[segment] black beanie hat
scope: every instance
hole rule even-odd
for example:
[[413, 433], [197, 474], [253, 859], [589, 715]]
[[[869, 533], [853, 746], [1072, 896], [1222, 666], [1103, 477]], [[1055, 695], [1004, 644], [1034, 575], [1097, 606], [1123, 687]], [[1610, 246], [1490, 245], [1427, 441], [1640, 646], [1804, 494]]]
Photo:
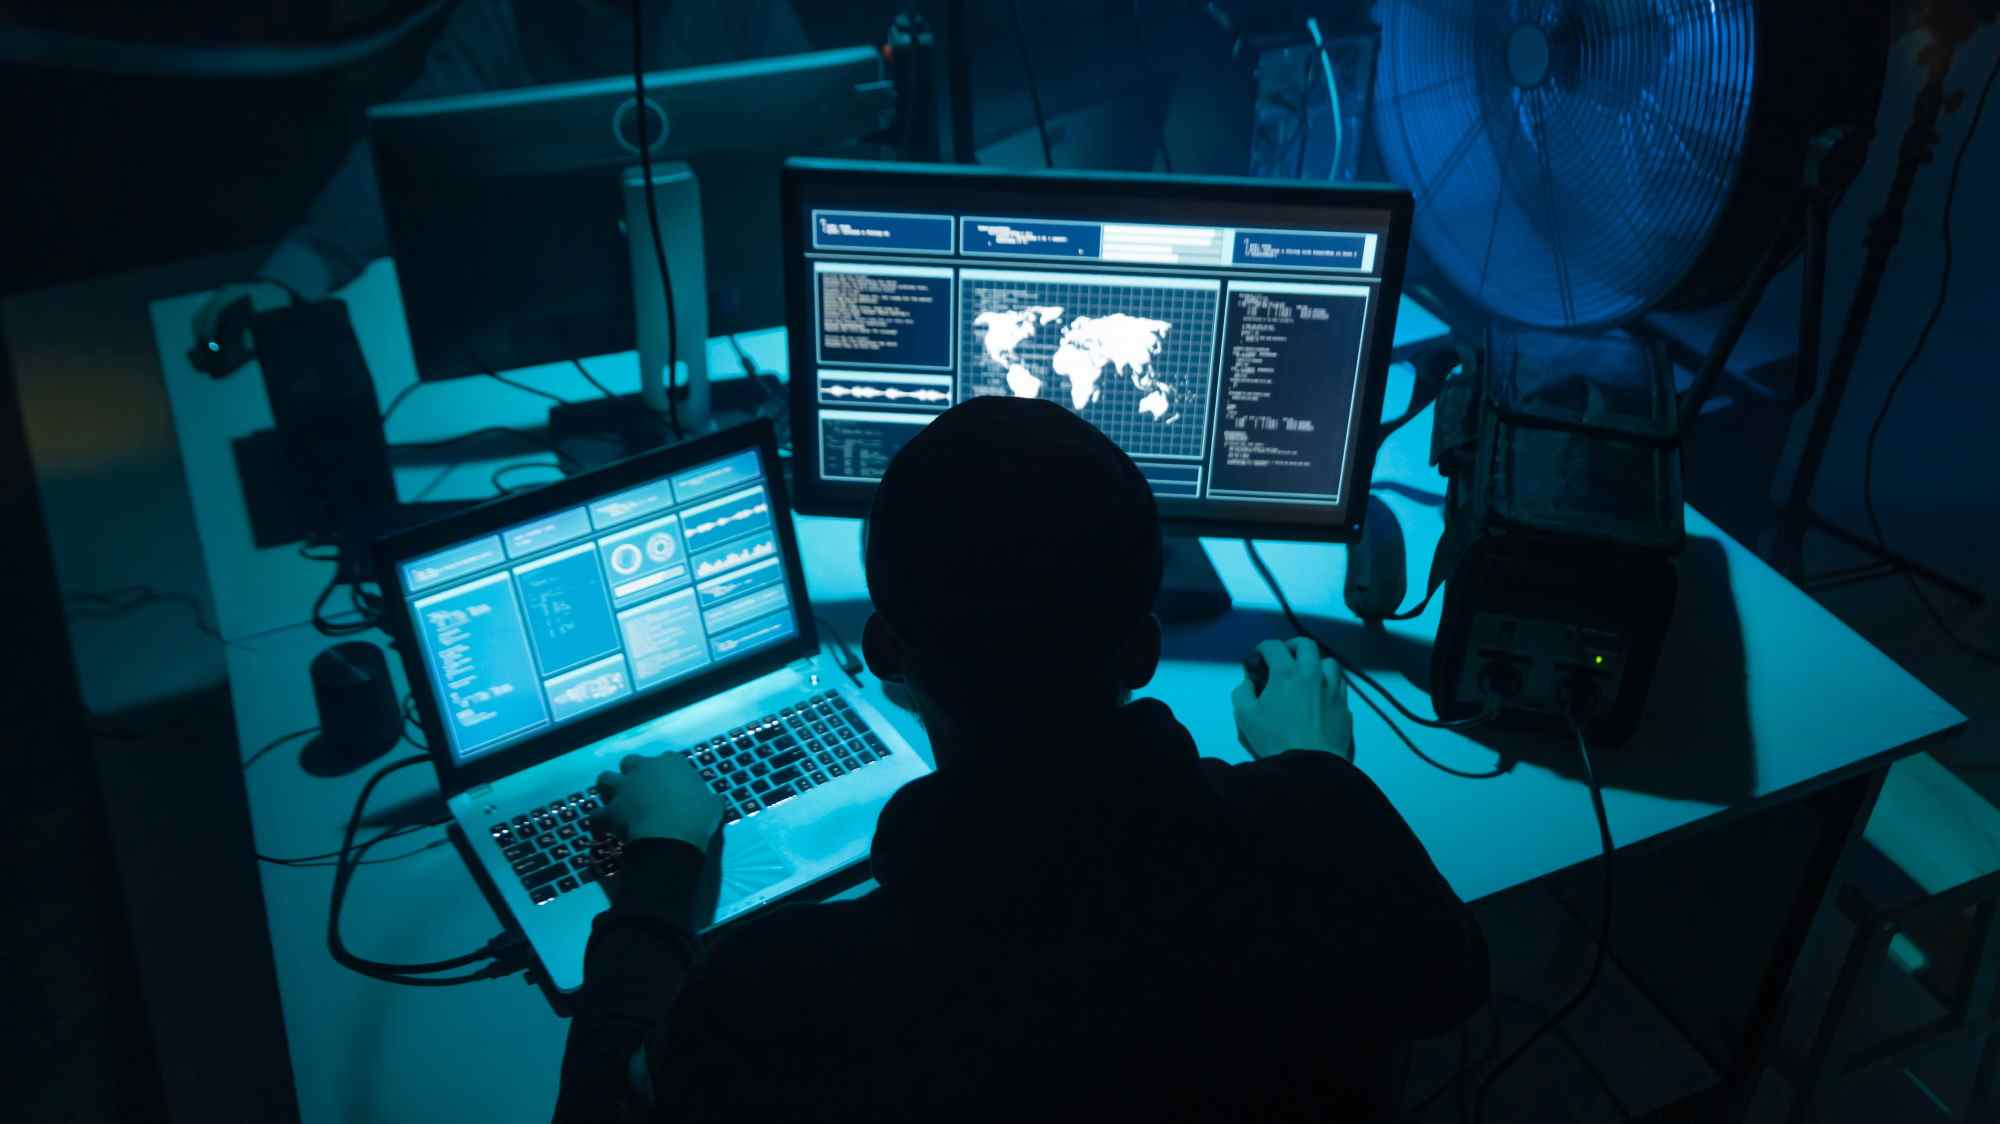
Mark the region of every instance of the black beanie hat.
[[1152, 608], [1162, 580], [1161, 534], [1157, 507], [1148, 483], [1130, 458], [1099, 430], [1058, 404], [1045, 400], [991, 396], [969, 399], [947, 410], [912, 438], [893, 458], [876, 493], [866, 533], [865, 579], [876, 609], [905, 640], [929, 652], [949, 652], [966, 662], [1034, 657], [1039, 668], [1056, 673], [1098, 662]]

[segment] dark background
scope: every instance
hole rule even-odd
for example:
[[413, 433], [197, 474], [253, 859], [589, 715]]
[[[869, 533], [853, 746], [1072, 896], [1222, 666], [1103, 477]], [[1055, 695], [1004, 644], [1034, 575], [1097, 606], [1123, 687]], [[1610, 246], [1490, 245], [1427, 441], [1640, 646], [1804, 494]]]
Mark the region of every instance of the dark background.
[[[357, 137], [366, 106], [391, 97], [415, 72], [431, 34], [425, 30], [358, 64], [294, 78], [157, 78], [51, 65], [19, 28], [116, 43], [227, 45], [334, 43], [392, 26], [417, 7], [406, 0], [193, 0], [167, 5], [0, 1], [0, 222], [0, 627], [0, 840], [8, 849], [0, 869], [0, 987], [15, 1001], [0, 1055], [32, 1079], [11, 1106], [30, 1119], [154, 1119], [162, 1113], [161, 1084], [124, 921], [119, 861], [129, 886], [157, 875], [113, 855], [101, 829], [102, 787], [89, 762], [111, 742], [169, 764], [213, 805], [162, 807], [159, 829], [179, 843], [248, 850], [226, 695], [219, 690], [164, 710], [85, 725], [45, 526], [50, 503], [107, 466], [153, 456], [169, 486], [104, 508], [107, 527], [171, 495], [176, 453], [136, 426], [167, 427], [145, 319], [146, 302], [239, 277], [283, 233]], [[2000, 503], [1992, 432], [2000, 411], [2000, 208], [2000, 105], [1966, 154], [1953, 230], [1958, 250], [1949, 298], [1882, 431], [1875, 492], [1893, 545], [1992, 592], [2000, 575]], [[1180, 170], [1241, 171], [1248, 145], [1248, 90], [1220, 56], [1226, 48], [1185, 20], [1163, 19], [1141, 50], [1120, 1], [1024, 0], [1028, 21], [1064, 29], [1036, 44], [1036, 65], [1051, 116], [1107, 102], [1162, 121]], [[1987, 25], [1962, 53], [1949, 87], [1965, 96], [1942, 120], [1939, 157], [1923, 171], [1815, 498], [1839, 524], [1860, 528], [1863, 439], [1938, 293], [1943, 197], [1985, 73], [2000, 53], [2000, 32]], [[1973, 730], [1940, 755], [1994, 799], [1993, 728], [2000, 681], [1936, 632], [1899, 580], [1829, 592], [1826, 605], [1973, 718]], [[234, 916], [209, 918], [211, 931], [240, 936], [238, 970], [204, 984], [221, 1032], [244, 1044], [237, 1111], [211, 1118], [262, 1118], [288, 1096], [281, 1036], [257, 1038], [277, 1018], [254, 870], [246, 863], [199, 876], [239, 896]], [[1910, 0], [1904, 11], [1870, 161], [1833, 222], [1825, 353], [1830, 355], [1920, 78], [1913, 63], [1923, 28], [1986, 13], [1992, 3]], [[1798, 424], [1752, 411], [1719, 419], [1688, 454], [1689, 501], [1752, 546], [1768, 523], [1770, 487], [1796, 452]], [[975, 73], [982, 145], [1020, 140], [1031, 123], [1002, 3], [979, 3]], [[898, 5], [888, 0], [796, 0], [815, 46], [876, 41]], [[1683, 896], [1711, 893], [1732, 863], [1751, 868], [1769, 840], [1750, 839], [1699, 867], [1661, 873], [1656, 882]], [[29, 361], [58, 368], [71, 383], [36, 398], [61, 407], [50, 422], [26, 417], [15, 385]], [[1781, 336], [1797, 307], [1797, 267], [1777, 282], [1758, 321]], [[2000, 644], [1994, 611], [1974, 616], [1938, 597], [1964, 635]], [[1717, 961], [1737, 960], [1725, 925], [1675, 938], [1713, 941]], [[53, 336], [32, 310], [90, 309]], [[99, 322], [89, 291], [118, 293], [117, 316]], [[1627, 934], [1644, 932], [1646, 903], [1635, 891]], [[1660, 916], [1687, 916], [1685, 898], [1660, 906]], [[1858, 560], [1817, 552], [1822, 568]], [[1102, 166], [1135, 166], [1123, 151]]]

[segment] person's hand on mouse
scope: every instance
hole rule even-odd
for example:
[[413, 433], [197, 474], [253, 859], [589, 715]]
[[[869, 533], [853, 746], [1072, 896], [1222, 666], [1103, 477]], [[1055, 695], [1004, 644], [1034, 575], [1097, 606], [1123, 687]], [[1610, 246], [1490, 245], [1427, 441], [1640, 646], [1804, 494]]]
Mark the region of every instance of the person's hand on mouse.
[[1241, 744], [1255, 757], [1263, 758], [1295, 749], [1329, 752], [1353, 760], [1353, 717], [1347, 703], [1344, 674], [1334, 660], [1323, 657], [1314, 641], [1302, 637], [1286, 642], [1266, 640], [1255, 648], [1268, 667], [1268, 680], [1261, 696], [1247, 677], [1232, 691], [1232, 703]]
[[699, 776], [693, 763], [675, 752], [653, 756], [628, 755], [620, 763], [619, 771], [602, 773], [597, 781], [604, 790], [604, 810], [598, 815], [602, 826], [628, 844], [644, 839], [680, 839], [705, 851], [720, 823], [724, 803]]

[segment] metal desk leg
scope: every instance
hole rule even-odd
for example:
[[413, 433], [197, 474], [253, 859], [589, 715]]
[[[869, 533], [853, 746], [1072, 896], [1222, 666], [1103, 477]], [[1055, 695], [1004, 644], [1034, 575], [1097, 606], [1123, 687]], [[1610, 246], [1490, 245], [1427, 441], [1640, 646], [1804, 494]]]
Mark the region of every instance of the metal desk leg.
[[1886, 776], [1886, 766], [1838, 783], [1807, 799], [1820, 817], [1821, 833], [1809, 856], [1760, 985], [1748, 1033], [1736, 1062], [1723, 1077], [1729, 1119], [1740, 1119], [1748, 1109], [1759, 1076], [1781, 1030], [1785, 999], [1792, 985], [1794, 972], [1811, 931], [1832, 905], [1832, 893], [1850, 844], [1862, 836]]

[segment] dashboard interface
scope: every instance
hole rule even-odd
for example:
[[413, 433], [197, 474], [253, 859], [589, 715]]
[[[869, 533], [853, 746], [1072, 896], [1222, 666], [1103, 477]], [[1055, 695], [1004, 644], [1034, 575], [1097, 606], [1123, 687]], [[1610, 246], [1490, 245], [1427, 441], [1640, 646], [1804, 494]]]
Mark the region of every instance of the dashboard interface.
[[971, 396], [1046, 398], [1090, 421], [1125, 449], [1148, 479], [1164, 514], [1228, 520], [1341, 521], [1353, 492], [1365, 373], [1393, 295], [1383, 293], [1391, 214], [1361, 210], [1313, 215], [1322, 225], [1255, 225], [1240, 204], [1229, 214], [1188, 202], [1162, 216], [1101, 199], [1059, 203], [1042, 193], [946, 200], [947, 184], [865, 198], [809, 188], [801, 196], [811, 349], [803, 371], [795, 348], [793, 378], [810, 382], [795, 402], [794, 427], [810, 427], [811, 461], [798, 466], [823, 495], [855, 494], [879, 481], [891, 457], [934, 416]]
[[623, 700], [653, 692], [797, 636], [797, 610], [788, 591], [788, 569], [758, 451], [749, 449], [402, 562], [400, 580], [452, 757], [462, 765]]

